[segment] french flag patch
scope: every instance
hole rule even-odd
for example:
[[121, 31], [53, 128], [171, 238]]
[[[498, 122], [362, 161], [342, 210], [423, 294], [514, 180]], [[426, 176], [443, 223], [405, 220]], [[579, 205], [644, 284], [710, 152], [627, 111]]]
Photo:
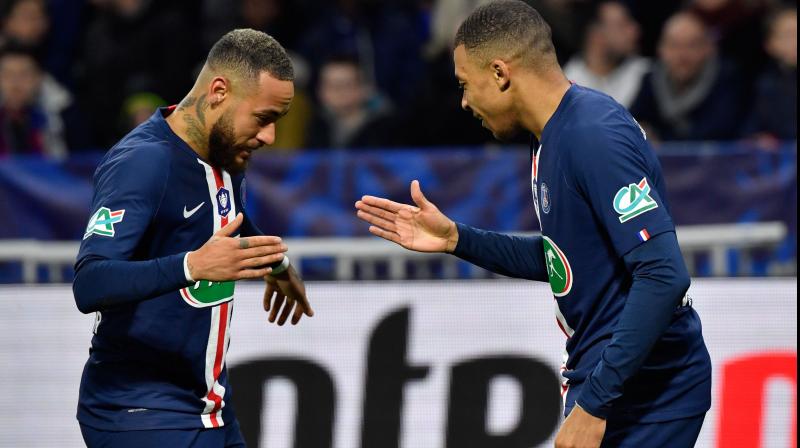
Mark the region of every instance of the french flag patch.
[[650, 235], [647, 230], [648, 229], [643, 229], [638, 232], [638, 236], [641, 241], [644, 242], [650, 239]]

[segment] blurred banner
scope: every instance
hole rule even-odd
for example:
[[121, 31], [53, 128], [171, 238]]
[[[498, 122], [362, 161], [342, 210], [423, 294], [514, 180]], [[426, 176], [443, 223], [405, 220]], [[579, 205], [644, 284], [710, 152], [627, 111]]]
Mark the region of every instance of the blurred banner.
[[[242, 283], [238, 289], [228, 363], [234, 391], [233, 400], [249, 448], [448, 448], [509, 446], [526, 447], [551, 446], [561, 413], [557, 374], [565, 341], [554, 320], [552, 296], [546, 283], [510, 281], [485, 281], [378, 283], [309, 283], [308, 290], [317, 314], [296, 327], [268, 325], [261, 303], [262, 285], [255, 283]], [[706, 420], [698, 447], [796, 447], [797, 302], [796, 279], [722, 280], [695, 280], [691, 289], [714, 365], [713, 407]], [[0, 300], [6, 312], [0, 316], [0, 359], [8, 386], [0, 398], [0, 447], [83, 446], [75, 416], [79, 380], [86, 357], [94, 318], [77, 312], [68, 285], [27, 287], [0, 286]]]
[[[530, 159], [528, 147], [496, 149], [445, 149], [362, 151], [315, 151], [287, 153], [265, 151], [254, 158], [247, 180], [247, 211], [264, 232], [287, 237], [368, 235], [367, 226], [355, 218], [353, 203], [365, 194], [384, 196], [403, 202], [410, 202], [409, 183], [418, 178], [427, 197], [453, 219], [483, 228], [501, 231], [524, 231], [537, 229], [532, 204], [530, 182]], [[677, 225], [773, 221], [784, 221], [791, 236], [781, 250], [793, 254], [796, 234], [797, 188], [796, 141], [772, 151], [760, 150], [740, 143], [722, 144], [673, 144], [660, 146], [659, 153], [667, 182], [672, 212]], [[0, 229], [0, 239], [31, 238], [57, 240], [78, 240], [82, 235], [91, 212], [92, 174], [100, 158], [99, 154], [86, 154], [58, 163], [32, 159], [12, 159], [0, 161], [0, 213], [8, 218]]]

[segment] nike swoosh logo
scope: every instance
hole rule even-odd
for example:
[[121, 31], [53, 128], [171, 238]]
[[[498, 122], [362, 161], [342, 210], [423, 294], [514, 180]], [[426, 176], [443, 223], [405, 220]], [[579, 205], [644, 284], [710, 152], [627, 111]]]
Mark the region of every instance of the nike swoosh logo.
[[203, 206], [205, 202], [201, 202], [201, 203], [191, 210], [187, 211], [186, 206], [184, 206], [183, 212], [183, 216], [186, 220], [187, 219], [193, 215], [196, 212]]

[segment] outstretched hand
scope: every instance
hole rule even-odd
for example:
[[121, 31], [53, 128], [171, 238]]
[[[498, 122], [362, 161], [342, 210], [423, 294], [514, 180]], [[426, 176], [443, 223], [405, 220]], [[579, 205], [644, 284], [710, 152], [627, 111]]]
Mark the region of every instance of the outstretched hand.
[[455, 249], [458, 239], [458, 234], [456, 224], [446, 216], [432, 203], [423, 195], [418, 180], [413, 180], [410, 187], [412, 200], [416, 206], [395, 202], [387, 199], [366, 195], [354, 204], [359, 218], [370, 224], [369, 231], [373, 234], [398, 244], [407, 249], [422, 252], [451, 252]]

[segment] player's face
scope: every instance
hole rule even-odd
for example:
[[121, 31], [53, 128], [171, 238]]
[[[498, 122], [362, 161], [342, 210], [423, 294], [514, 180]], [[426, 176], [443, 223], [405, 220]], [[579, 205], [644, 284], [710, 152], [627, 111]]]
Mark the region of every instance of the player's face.
[[475, 118], [481, 120], [482, 126], [490, 130], [496, 139], [503, 141], [510, 140], [519, 133], [520, 127], [515, 123], [510, 95], [502, 90], [496, 81], [495, 74], [491, 67], [479, 65], [474, 59], [468, 56], [463, 45], [459, 45], [454, 51], [455, 75], [462, 90], [462, 98], [461, 105], [464, 110], [472, 113]]
[[209, 155], [211, 162], [220, 166], [232, 173], [242, 173], [246, 168], [252, 152], [274, 143], [276, 135], [276, 121], [287, 113], [294, 95], [294, 87], [292, 81], [281, 81], [263, 72], [255, 91], [237, 98], [220, 116], [209, 133]]

